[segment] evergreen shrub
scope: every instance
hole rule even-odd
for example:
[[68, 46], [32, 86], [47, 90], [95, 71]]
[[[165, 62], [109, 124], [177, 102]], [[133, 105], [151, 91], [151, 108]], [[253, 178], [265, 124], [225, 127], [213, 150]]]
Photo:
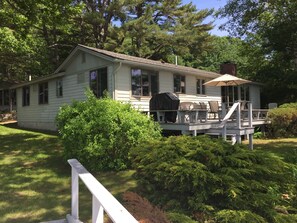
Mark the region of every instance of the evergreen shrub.
[[279, 106], [279, 108], [293, 108], [297, 109], [297, 102], [293, 103], [286, 103]]
[[66, 105], [61, 108], [56, 118], [58, 128], [64, 147], [64, 157], [67, 159], [72, 158], [76, 158], [89, 169], [94, 170], [121, 170], [130, 166], [129, 153], [130, 148], [144, 141], [150, 140], [161, 137], [161, 131], [159, 125], [152, 121], [150, 118], [136, 110], [129, 104], [113, 100], [109, 97], [105, 97], [101, 99], [97, 99], [89, 89], [86, 93], [88, 99], [84, 101], [75, 101], [70, 105]]
[[[231, 145], [223, 140], [211, 139], [206, 136], [191, 137], [187, 136], [181, 136], [177, 137], [171, 137], [160, 140], [153, 140], [148, 143], [139, 145], [131, 151], [132, 160], [136, 171], [136, 175], [148, 199], [168, 210], [178, 212], [186, 213], [193, 217], [197, 220], [202, 219], [226, 219], [221, 222], [233, 222], [234, 215], [243, 222], [249, 222], [249, 219], [259, 219], [251, 222], [273, 222], [273, 218], [278, 213], [274, 210], [275, 205], [281, 205], [288, 206], [292, 205], [291, 200], [282, 200], [281, 195], [286, 193], [291, 194], [296, 194], [294, 190], [296, 183], [296, 178], [293, 174], [292, 167], [279, 158], [270, 153], [255, 150], [253, 151], [249, 150], [243, 145]], [[224, 212], [221, 210], [229, 210]]]
[[297, 108], [292, 106], [291, 108], [288, 104], [289, 107], [281, 107], [269, 110], [268, 117], [271, 123], [268, 126], [268, 136], [271, 137], [296, 137], [297, 135]]

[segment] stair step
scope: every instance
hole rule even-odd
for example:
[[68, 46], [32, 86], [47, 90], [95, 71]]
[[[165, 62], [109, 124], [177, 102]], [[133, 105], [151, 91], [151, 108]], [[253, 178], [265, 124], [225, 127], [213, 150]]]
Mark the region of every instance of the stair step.
[[[254, 128], [247, 127], [247, 128], [238, 129], [232, 128], [227, 128], [226, 133], [228, 135], [244, 135], [253, 134], [254, 132]], [[222, 129], [210, 128], [212, 129], [210, 129], [205, 133], [208, 134], [222, 134]]]

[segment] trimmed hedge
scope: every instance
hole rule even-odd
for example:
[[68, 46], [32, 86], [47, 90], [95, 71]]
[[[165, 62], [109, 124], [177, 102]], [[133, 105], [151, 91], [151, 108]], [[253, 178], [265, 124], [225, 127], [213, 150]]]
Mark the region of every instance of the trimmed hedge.
[[274, 209], [276, 205], [293, 206], [293, 200], [282, 200], [281, 194], [296, 194], [296, 178], [293, 174], [292, 167], [268, 152], [247, 150], [242, 144], [233, 146], [221, 140], [211, 139], [206, 136], [193, 137], [181, 136], [155, 140], [140, 145], [131, 151], [136, 172], [145, 194], [153, 202], [160, 205], [166, 210], [185, 213], [202, 222], [206, 220], [215, 219], [219, 222], [235, 222], [234, 219], [240, 219], [240, 222], [273, 222], [278, 212]]
[[296, 102], [294, 103], [287, 103], [279, 106], [279, 108], [293, 108], [297, 109], [297, 103]]
[[91, 91], [87, 91], [87, 101], [75, 101], [70, 105], [66, 105], [61, 108], [56, 118], [58, 128], [64, 147], [64, 157], [67, 159], [72, 158], [76, 158], [89, 169], [94, 170], [121, 170], [130, 166], [129, 152], [130, 148], [137, 145], [141, 142], [161, 137], [161, 131], [159, 125], [151, 120], [150, 118], [136, 110], [129, 104], [113, 100], [107, 97], [98, 100]]
[[297, 107], [295, 107], [296, 103], [292, 103], [290, 104], [285, 104], [281, 107], [269, 110], [268, 117], [271, 123], [271, 124], [268, 125], [268, 136], [271, 137], [296, 137], [297, 135]]

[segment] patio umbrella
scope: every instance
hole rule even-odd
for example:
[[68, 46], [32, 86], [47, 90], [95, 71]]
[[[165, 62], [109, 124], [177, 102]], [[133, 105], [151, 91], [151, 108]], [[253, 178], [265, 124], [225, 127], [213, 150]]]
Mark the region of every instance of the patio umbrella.
[[[209, 81], [205, 83], [204, 84], [204, 85], [209, 86], [236, 86], [248, 83], [252, 82], [251, 81], [240, 78], [229, 74], [225, 74], [219, 77]], [[227, 90], [227, 106], [229, 106], [229, 98], [228, 87]]]
[[204, 85], [211, 86], [235, 86], [247, 83], [250, 83], [251, 81], [240, 78], [229, 74], [225, 74], [219, 77], [209, 81], [205, 83], [204, 84]]

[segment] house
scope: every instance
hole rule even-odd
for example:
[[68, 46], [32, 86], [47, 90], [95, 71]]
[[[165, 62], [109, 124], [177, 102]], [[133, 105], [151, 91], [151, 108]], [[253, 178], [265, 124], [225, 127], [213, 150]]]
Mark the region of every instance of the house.
[[[82, 45], [78, 45], [70, 54], [66, 59], [56, 70], [53, 74], [25, 83], [15, 85], [17, 101], [18, 125], [22, 127], [51, 130], [56, 130], [55, 118], [60, 108], [63, 104], [68, 104], [75, 100], [85, 100], [85, 89], [89, 87], [97, 97], [101, 97], [106, 89], [113, 99], [125, 102], [130, 102], [134, 107], [143, 111], [149, 111], [149, 101], [152, 95], [163, 92], [172, 92], [176, 94], [180, 101], [205, 102], [213, 100], [221, 102], [222, 100], [221, 88], [204, 86], [202, 83], [220, 76], [220, 74], [182, 66], [121, 54]], [[260, 105], [260, 89], [258, 85], [250, 84], [244, 87], [249, 91], [249, 99], [257, 109]]]
[[4, 78], [0, 79], [0, 113], [5, 112], [11, 112], [16, 109], [16, 94], [15, 89], [10, 89], [11, 86], [15, 84], [16, 84], [16, 82], [12, 80], [8, 80], [8, 78]]

